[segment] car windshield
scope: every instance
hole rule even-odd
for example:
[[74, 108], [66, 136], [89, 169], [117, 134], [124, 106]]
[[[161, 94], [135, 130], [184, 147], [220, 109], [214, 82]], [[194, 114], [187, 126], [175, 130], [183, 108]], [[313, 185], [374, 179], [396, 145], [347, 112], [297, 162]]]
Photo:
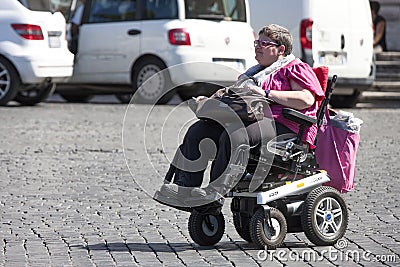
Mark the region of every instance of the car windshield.
[[27, 8], [33, 11], [42, 11], [55, 12], [59, 11], [63, 14], [66, 19], [69, 17], [70, 8], [71, 4], [74, 0], [18, 0], [19, 2]]
[[220, 20], [224, 20], [239, 21], [246, 22], [246, 13], [245, 4], [244, 0], [185, 0], [186, 19], [197, 19]]

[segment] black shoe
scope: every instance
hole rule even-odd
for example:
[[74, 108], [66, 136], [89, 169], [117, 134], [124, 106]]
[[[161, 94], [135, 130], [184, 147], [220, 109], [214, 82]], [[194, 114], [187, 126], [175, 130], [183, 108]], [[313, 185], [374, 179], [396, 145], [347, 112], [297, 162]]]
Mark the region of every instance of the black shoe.
[[159, 192], [165, 196], [171, 197], [178, 198], [178, 194], [179, 186], [175, 184], [163, 184], [160, 189]]
[[184, 203], [189, 206], [197, 207], [198, 206], [207, 205], [214, 202], [219, 202], [220, 200], [223, 204], [224, 199], [222, 195], [216, 191], [216, 189], [210, 186], [209, 186], [205, 188], [193, 188], [191, 191], [191, 196], [188, 198], [184, 198]]
[[161, 191], [156, 191], [153, 197], [154, 200], [164, 205], [165, 205], [184, 211], [191, 212], [192, 210], [192, 208], [188, 206], [181, 202], [178, 198], [169, 196], [165, 196]]
[[207, 195], [206, 189], [205, 191], [203, 188], [193, 188], [191, 191], [191, 196], [196, 197], [206, 197]]

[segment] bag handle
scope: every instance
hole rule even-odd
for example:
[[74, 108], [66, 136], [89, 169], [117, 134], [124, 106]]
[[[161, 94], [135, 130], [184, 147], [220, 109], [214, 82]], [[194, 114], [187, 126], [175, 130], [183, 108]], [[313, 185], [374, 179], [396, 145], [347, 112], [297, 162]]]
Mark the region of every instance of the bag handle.
[[[242, 90], [244, 87], [239, 86], [244, 82], [248, 80], [252, 80], [256, 85], [257, 83], [256, 79], [252, 76], [247, 76], [241, 79], [240, 79], [233, 84], [233, 85], [226, 87], [226, 92], [228, 93], [240, 95], [247, 95], [251, 92], [249, 91], [244, 91]], [[237, 90], [232, 90], [235, 89]]]
[[325, 118], [326, 123], [329, 124], [330, 122], [330, 117], [328, 105], [332, 95], [337, 79], [337, 75], [333, 75], [332, 79], [331, 80], [328, 84], [325, 95], [325, 97], [322, 102], [317, 112], [317, 127], [318, 129], [317, 134], [314, 141], [314, 145], [316, 145], [317, 144], [318, 136], [319, 131], [323, 123]]
[[247, 80], [251, 80], [256, 84], [257, 84], [257, 80], [252, 76], [247, 76], [243, 78], [238, 80], [239, 81], [237, 81], [231, 86], [229, 87], [239, 87], [239, 85]]
[[323, 119], [324, 115], [326, 119], [329, 119], [329, 114], [328, 105], [332, 95], [337, 79], [337, 75], [333, 75], [333, 76], [327, 87], [325, 95], [325, 97], [322, 102], [318, 111], [317, 112], [317, 126], [318, 128], [322, 125], [323, 121]]

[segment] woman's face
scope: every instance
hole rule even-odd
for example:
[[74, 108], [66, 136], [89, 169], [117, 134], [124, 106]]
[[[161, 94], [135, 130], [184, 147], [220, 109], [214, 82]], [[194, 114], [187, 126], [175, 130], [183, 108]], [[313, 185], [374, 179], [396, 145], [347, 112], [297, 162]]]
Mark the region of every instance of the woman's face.
[[272, 44], [265, 46], [262, 45], [262, 41], [270, 42], [274, 42], [267, 36], [265, 35], [261, 35], [260, 34], [259, 39], [258, 45], [255, 46], [255, 58], [258, 62], [261, 65], [265, 66], [269, 66], [279, 59], [283, 54], [284, 48], [284, 46], [279, 46]]

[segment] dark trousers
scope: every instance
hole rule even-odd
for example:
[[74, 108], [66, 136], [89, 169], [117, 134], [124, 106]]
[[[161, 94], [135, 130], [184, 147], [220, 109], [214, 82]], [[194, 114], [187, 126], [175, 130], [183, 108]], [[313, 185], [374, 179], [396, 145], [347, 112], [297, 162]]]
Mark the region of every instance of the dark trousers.
[[267, 118], [262, 119], [264, 120], [252, 123], [245, 123], [245, 128], [238, 126], [230, 126], [226, 128], [215, 122], [210, 120], [199, 120], [189, 127], [182, 143], [176, 153], [165, 179], [170, 181], [173, 175], [175, 183], [181, 186], [192, 187], [198, 187], [202, 184], [204, 172], [207, 167], [209, 161], [213, 159], [210, 172], [210, 182], [213, 182], [223, 174], [231, 159], [230, 158], [233, 150], [242, 144], [248, 144], [252, 147], [257, 145], [263, 140], [269, 141], [278, 135], [286, 133], [292, 133], [288, 128], [281, 124], [275, 122], [276, 133], [273, 126], [274, 122]]

